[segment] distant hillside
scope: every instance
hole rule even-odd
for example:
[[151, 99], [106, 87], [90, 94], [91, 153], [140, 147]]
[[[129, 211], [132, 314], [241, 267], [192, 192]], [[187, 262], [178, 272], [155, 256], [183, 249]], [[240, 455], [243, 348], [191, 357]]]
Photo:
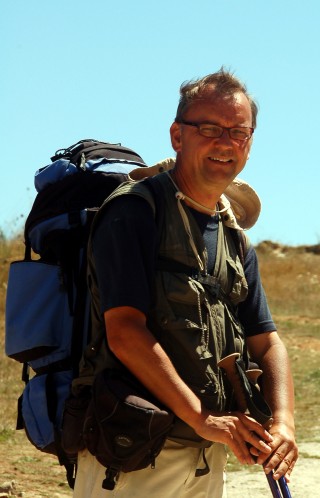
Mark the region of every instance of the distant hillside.
[[272, 252], [276, 255], [277, 254], [300, 253], [307, 253], [320, 254], [320, 244], [312, 245], [289, 246], [267, 240], [260, 243], [256, 246], [257, 251], [262, 252], [260, 253]]

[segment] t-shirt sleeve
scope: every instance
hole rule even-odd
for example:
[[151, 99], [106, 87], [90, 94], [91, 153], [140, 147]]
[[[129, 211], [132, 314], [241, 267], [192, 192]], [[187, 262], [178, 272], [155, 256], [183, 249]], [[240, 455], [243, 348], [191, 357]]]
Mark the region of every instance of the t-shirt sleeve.
[[239, 318], [244, 328], [246, 336], [253, 336], [259, 334], [276, 330], [276, 327], [271, 315], [267, 300], [261, 281], [257, 255], [253, 246], [250, 246], [245, 259], [245, 267], [244, 265], [245, 274], [248, 285], [248, 296], [246, 300], [239, 305]]
[[134, 307], [145, 313], [149, 310], [153, 284], [155, 261], [156, 241], [157, 234], [155, 221], [152, 209], [145, 199], [132, 195], [126, 195], [114, 199], [106, 210], [93, 235], [92, 246], [100, 295], [101, 313], [115, 307], [126, 306]]

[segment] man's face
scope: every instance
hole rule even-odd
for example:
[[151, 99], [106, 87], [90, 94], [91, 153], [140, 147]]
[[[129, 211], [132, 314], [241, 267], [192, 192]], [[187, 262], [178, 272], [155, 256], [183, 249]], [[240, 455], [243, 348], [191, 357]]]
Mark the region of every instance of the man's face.
[[[226, 129], [220, 138], [209, 138], [200, 135], [197, 127], [176, 123], [170, 128], [172, 145], [177, 154], [177, 166], [184, 179], [184, 183], [195, 188], [209, 188], [214, 185], [220, 187], [222, 193], [225, 188], [243, 169], [249, 156], [252, 139], [243, 141], [231, 139]], [[252, 127], [251, 107], [247, 98], [241, 91], [230, 97], [223, 97], [214, 91], [207, 99], [196, 102], [189, 107], [183, 117], [185, 121], [200, 123], [210, 123], [225, 127]]]

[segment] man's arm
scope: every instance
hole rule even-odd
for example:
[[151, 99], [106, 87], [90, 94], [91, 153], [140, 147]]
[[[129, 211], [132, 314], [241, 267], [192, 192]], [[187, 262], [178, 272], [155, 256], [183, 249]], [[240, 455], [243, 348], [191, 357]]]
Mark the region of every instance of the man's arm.
[[[257, 463], [264, 465], [267, 474], [274, 469], [274, 477], [277, 479], [283, 475], [288, 479], [298, 457], [298, 451], [295, 439], [294, 414], [294, 392], [293, 381], [288, 357], [286, 349], [277, 332], [274, 331], [253, 336], [247, 338], [247, 343], [250, 354], [253, 360], [257, 362], [263, 371], [262, 380], [262, 387], [264, 396], [270, 407], [273, 413], [274, 422], [270, 430], [274, 440], [269, 444], [272, 450], [271, 456], [266, 456], [266, 454], [259, 454]], [[254, 449], [252, 449], [252, 454], [257, 455]]]
[[151, 392], [180, 418], [192, 427], [203, 438], [228, 445], [240, 462], [244, 464], [251, 464], [255, 462], [248, 448], [248, 444], [267, 456], [270, 452], [270, 448], [265, 442], [270, 443], [272, 439], [269, 434], [261, 425], [251, 418], [239, 412], [229, 413], [213, 413], [203, 407], [199, 399], [183, 381], [177, 373], [170, 359], [147, 327], [145, 315], [135, 308], [122, 306], [104, 312], [108, 343], [111, 350], [118, 358]]

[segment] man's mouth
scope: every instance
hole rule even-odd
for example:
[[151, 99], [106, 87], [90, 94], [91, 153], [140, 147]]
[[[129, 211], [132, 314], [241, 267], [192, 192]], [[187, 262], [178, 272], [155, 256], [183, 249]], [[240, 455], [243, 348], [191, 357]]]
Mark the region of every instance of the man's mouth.
[[213, 157], [209, 157], [210, 160], [216, 162], [227, 163], [232, 162], [232, 159], [222, 158]]

